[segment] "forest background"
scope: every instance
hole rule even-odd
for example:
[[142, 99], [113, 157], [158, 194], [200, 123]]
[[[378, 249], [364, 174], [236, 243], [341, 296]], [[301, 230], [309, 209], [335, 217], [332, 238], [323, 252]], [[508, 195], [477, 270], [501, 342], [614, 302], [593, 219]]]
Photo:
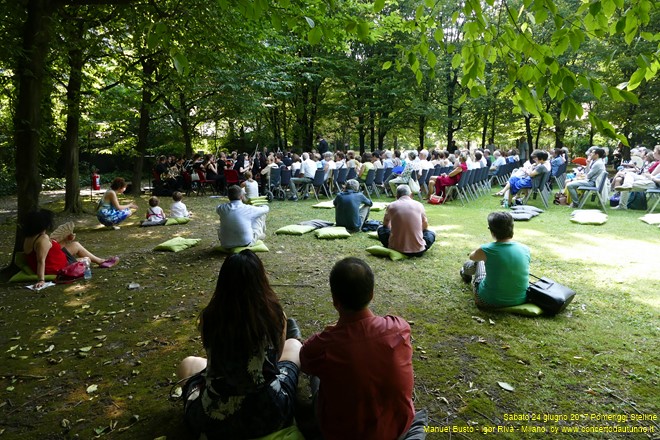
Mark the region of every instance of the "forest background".
[[80, 190], [94, 167], [101, 167], [106, 176], [118, 169], [128, 173], [130, 180], [141, 182], [155, 155], [234, 149], [252, 151], [257, 145], [274, 149], [311, 149], [316, 133], [322, 133], [335, 147], [359, 150], [444, 146], [453, 140], [482, 147], [491, 136], [498, 146], [510, 148], [523, 136], [533, 148], [567, 145], [578, 153], [594, 144], [655, 144], [658, 134], [658, 25], [657, 3], [649, 0], [533, 1], [341, 1], [274, 1], [26, 0], [18, 2], [2, 0], [0, 79], [0, 157], [3, 192], [18, 192], [18, 220], [37, 206], [44, 178], [63, 177], [66, 190], [65, 211], [81, 212]]

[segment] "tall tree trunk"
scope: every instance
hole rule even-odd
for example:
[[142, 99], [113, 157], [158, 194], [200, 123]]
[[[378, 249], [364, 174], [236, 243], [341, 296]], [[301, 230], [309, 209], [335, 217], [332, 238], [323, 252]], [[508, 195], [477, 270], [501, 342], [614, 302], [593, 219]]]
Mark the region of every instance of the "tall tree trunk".
[[418, 132], [419, 146], [419, 150], [422, 150], [424, 148], [425, 138], [425, 133], [426, 127], [427, 117], [423, 115], [420, 115], [418, 119]]
[[179, 93], [179, 106], [180, 120], [183, 138], [185, 147], [184, 152], [187, 157], [192, 157], [193, 153], [192, 142], [192, 127], [190, 121], [189, 112], [188, 107], [186, 103], [186, 97], [184, 93]]
[[[531, 126], [531, 115], [525, 115], [525, 134], [530, 150], [533, 144], [533, 140]], [[531, 151], [528, 151], [528, 154], [527, 158], [529, 158], [529, 154], [531, 154]]]
[[83, 39], [86, 27], [82, 21], [75, 26], [75, 33], [70, 43], [72, 47], [69, 51], [69, 81], [67, 85], [66, 101], [67, 105], [67, 114], [66, 133], [63, 148], [65, 163], [65, 175], [66, 179], [65, 190], [65, 204], [64, 211], [70, 213], [82, 213], [82, 205], [80, 197], [79, 160], [79, 131], [81, 106], [82, 70], [84, 66]]
[[483, 118], [482, 135], [481, 144], [481, 148], [485, 148], [487, 139], [487, 135], [489, 116], [489, 112], [487, 109], [486, 111]]
[[[449, 147], [454, 139], [454, 133], [461, 129], [462, 120], [460, 118], [461, 109], [455, 107], [454, 104], [456, 92], [456, 88], [458, 84], [458, 75], [453, 69], [449, 69], [447, 73], [447, 140]], [[458, 118], [458, 124], [455, 124], [455, 119]], [[455, 113], [455, 109], [458, 111]], [[449, 152], [453, 154], [453, 151]]]
[[[50, 16], [53, 12], [48, 6], [50, 2], [46, 0], [29, 0], [26, 5], [27, 15], [23, 30], [22, 53], [18, 56], [17, 71], [18, 94], [14, 124], [14, 140], [16, 151], [15, 159], [17, 188], [17, 212], [19, 225], [24, 221], [30, 211], [37, 209], [39, 205], [39, 196], [41, 189], [41, 180], [39, 174], [39, 157], [42, 92], [44, 73], [44, 64], [50, 37]], [[14, 251], [22, 249], [24, 237], [21, 228], [17, 227]]]
[[136, 147], [137, 155], [134, 165], [132, 176], [132, 194], [137, 195], [141, 194], [141, 187], [142, 171], [144, 159], [147, 150], [150, 124], [150, 112], [153, 99], [153, 94], [151, 88], [151, 77], [155, 70], [155, 62], [149, 58], [143, 58], [141, 61], [143, 72], [143, 79], [142, 98], [140, 108], [140, 114], [137, 143]]
[[[370, 137], [370, 151], [373, 152], [375, 148], [375, 113], [372, 109], [369, 114]], [[361, 154], [365, 153], [361, 150]]]
[[358, 116], [358, 125], [359, 145], [359, 149], [361, 155], [365, 150], [365, 140], [366, 136], [365, 125], [365, 117], [363, 112], [360, 112]]

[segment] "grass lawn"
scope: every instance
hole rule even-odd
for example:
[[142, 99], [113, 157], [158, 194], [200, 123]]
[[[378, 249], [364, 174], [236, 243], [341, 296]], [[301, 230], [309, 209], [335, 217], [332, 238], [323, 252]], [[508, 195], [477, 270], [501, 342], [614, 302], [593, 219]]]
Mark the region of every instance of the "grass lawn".
[[[332, 263], [345, 256], [363, 257], [376, 273], [376, 290], [372, 308], [376, 313], [401, 315], [411, 323], [413, 334], [416, 407], [430, 411], [429, 438], [482, 438], [482, 431], [501, 429], [498, 438], [545, 437], [527, 432], [558, 430], [560, 438], [658, 438], [660, 298], [660, 228], [639, 222], [640, 211], [610, 211], [606, 225], [587, 226], [570, 223], [568, 207], [556, 206], [528, 222], [516, 222], [515, 239], [530, 246], [532, 254], [531, 272], [570, 285], [578, 294], [566, 311], [555, 318], [534, 318], [483, 312], [474, 307], [470, 289], [457, 274], [469, 251], [490, 240], [485, 216], [500, 207], [496, 198], [484, 197], [464, 208], [457, 201], [444, 206], [425, 205], [430, 224], [437, 233], [437, 242], [424, 257], [395, 262], [370, 256], [363, 249], [378, 242], [360, 233], [344, 240], [320, 241], [310, 234], [299, 237], [273, 235], [278, 227], [311, 219], [334, 220], [334, 210], [312, 209], [313, 202], [272, 202], [266, 243], [271, 252], [259, 254], [288, 315], [296, 318], [306, 336], [336, 321], [327, 282]], [[15, 439], [121, 438], [125, 439], [186, 438], [181, 403], [169, 401], [176, 365], [184, 356], [203, 353], [195, 319], [212, 294], [224, 256], [212, 251], [217, 242], [216, 198], [191, 196], [184, 199], [195, 219], [186, 225], [138, 228], [147, 206], [145, 196], [137, 201], [141, 211], [118, 231], [100, 229], [93, 214], [76, 217], [78, 239], [99, 256], [120, 255], [120, 264], [108, 270], [95, 269], [92, 280], [33, 292], [20, 285], [0, 284], [0, 437]], [[10, 214], [0, 226], [0, 265], [9, 264], [16, 226]], [[198, 246], [178, 253], [153, 252], [153, 246], [174, 236], [202, 239]], [[652, 434], [617, 433], [595, 434], [587, 430], [648, 428]], [[46, 206], [60, 212], [64, 202], [54, 197]], [[139, 283], [140, 289], [128, 290], [128, 283]], [[160, 204], [167, 210], [171, 202], [165, 197]], [[370, 217], [382, 220], [382, 211]], [[57, 223], [71, 219], [60, 215]]]

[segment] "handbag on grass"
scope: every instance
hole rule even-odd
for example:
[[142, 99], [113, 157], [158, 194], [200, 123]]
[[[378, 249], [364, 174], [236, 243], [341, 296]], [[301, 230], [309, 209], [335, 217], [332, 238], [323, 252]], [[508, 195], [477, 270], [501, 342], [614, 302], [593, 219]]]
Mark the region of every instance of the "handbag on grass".
[[529, 275], [538, 280], [530, 284], [527, 290], [527, 300], [540, 307], [546, 313], [550, 315], [556, 315], [565, 309], [567, 305], [571, 303], [575, 295], [575, 291], [551, 279], [544, 277], [539, 278], [532, 274]]
[[82, 261], [76, 261], [66, 266], [58, 271], [57, 276], [55, 282], [59, 284], [66, 284], [71, 283], [79, 279], [83, 278], [86, 268], [86, 264]]

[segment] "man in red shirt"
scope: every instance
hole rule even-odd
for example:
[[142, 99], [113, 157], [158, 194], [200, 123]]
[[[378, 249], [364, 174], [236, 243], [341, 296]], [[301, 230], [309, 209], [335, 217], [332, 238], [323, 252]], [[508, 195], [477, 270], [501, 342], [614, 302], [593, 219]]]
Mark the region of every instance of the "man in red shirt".
[[420, 256], [430, 248], [434, 242], [436, 237], [433, 231], [428, 230], [428, 224], [423, 205], [411, 198], [411, 191], [409, 185], [403, 184], [396, 188], [396, 201], [389, 204], [385, 213], [382, 226], [378, 230], [378, 237], [383, 246], [397, 251], [409, 256]]
[[[383, 317], [374, 315], [368, 306], [373, 297], [374, 277], [372, 270], [364, 261], [351, 257], [342, 260], [335, 264], [330, 275], [330, 285], [334, 306], [340, 315], [336, 325], [325, 328], [323, 332], [314, 335], [304, 342], [300, 355], [302, 371], [321, 379], [316, 411], [320, 429], [324, 440], [347, 440], [351, 439], [374, 440], [395, 440], [410, 434], [414, 430], [423, 432], [421, 418], [427, 415], [422, 411], [416, 419], [412, 398], [413, 384], [412, 350], [409, 324], [402, 318], [389, 315]], [[415, 429], [410, 429], [415, 418]]]

